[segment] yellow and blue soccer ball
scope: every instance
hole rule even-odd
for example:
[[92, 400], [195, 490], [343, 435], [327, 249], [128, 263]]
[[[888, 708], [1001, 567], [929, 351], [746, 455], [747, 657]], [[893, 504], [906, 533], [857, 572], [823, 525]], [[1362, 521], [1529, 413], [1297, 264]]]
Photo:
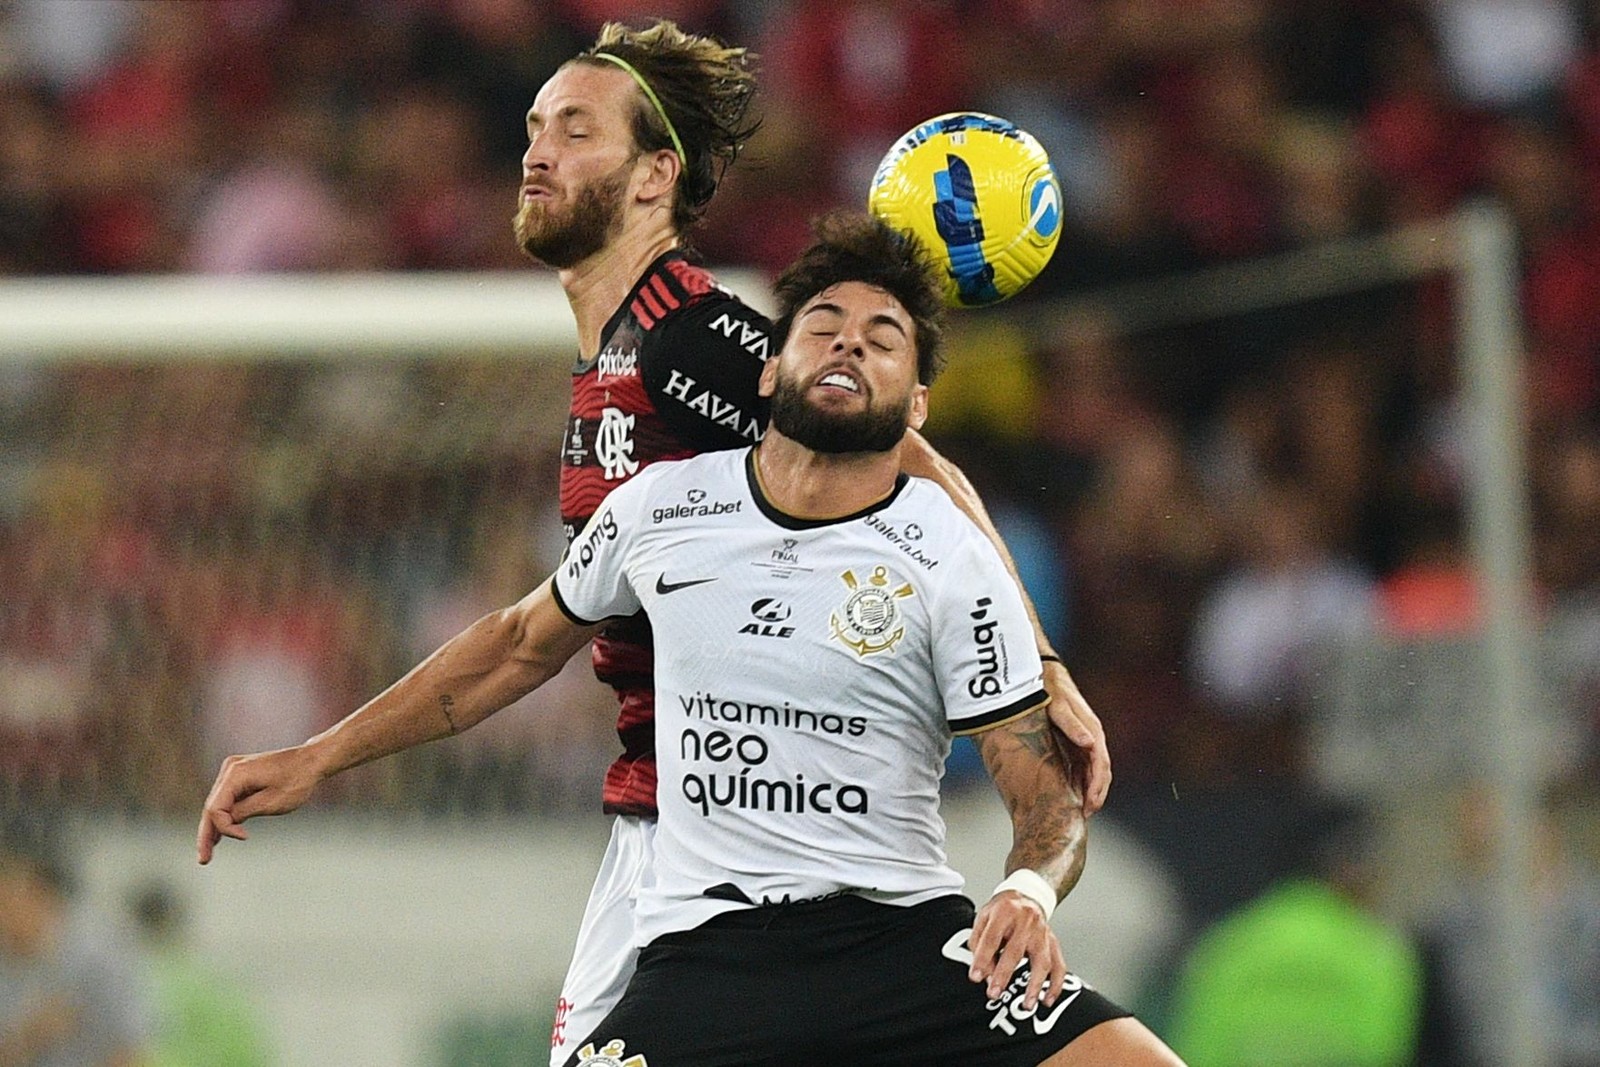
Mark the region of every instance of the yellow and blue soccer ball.
[[1043, 270], [1056, 248], [1062, 226], [1061, 187], [1044, 148], [1030, 134], [1004, 119], [974, 111], [942, 115], [923, 122], [898, 139], [879, 164], [869, 189], [868, 210], [894, 227], [917, 236], [946, 274], [945, 300], [952, 307], [977, 307], [996, 303], [1017, 294]]

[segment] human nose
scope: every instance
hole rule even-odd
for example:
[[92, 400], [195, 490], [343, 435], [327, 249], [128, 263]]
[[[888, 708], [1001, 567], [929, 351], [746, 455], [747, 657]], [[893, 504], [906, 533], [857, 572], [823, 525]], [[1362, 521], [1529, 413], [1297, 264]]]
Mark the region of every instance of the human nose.
[[538, 170], [548, 170], [550, 166], [550, 154], [547, 147], [547, 142], [540, 133], [530, 137], [529, 143], [522, 158], [522, 166], [525, 174]]
[[860, 358], [864, 356], [866, 347], [863, 332], [858, 328], [847, 323], [837, 331], [830, 346], [830, 354], [849, 356], [855, 358]]

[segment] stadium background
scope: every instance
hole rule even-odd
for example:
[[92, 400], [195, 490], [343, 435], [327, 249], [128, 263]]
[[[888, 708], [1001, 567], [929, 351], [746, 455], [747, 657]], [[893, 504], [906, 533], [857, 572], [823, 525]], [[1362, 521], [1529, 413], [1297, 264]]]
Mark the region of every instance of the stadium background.
[[[1462, 397], [1453, 278], [1442, 272], [1206, 320], [1138, 328], [1092, 294], [1144, 282], [1178, 304], [1193, 273], [1439, 220], [1480, 195], [1501, 203], [1516, 226], [1541, 709], [1527, 717], [1540, 830], [1529, 910], [1550, 1064], [1600, 1064], [1596, 783], [1600, 706], [1600, 4], [1547, 0], [986, 0], [912, 3], [517, 0], [232, 0], [144, 3], [14, 0], [0, 5], [0, 292], [9, 280], [273, 272], [518, 272], [532, 293], [552, 283], [509, 240], [524, 112], [537, 86], [608, 17], [664, 14], [760, 51], [765, 125], [694, 238], [708, 262], [759, 280], [799, 249], [814, 211], [862, 201], [869, 171], [894, 137], [930, 114], [970, 107], [1010, 117], [1045, 143], [1064, 181], [1068, 224], [1054, 262], [1026, 294], [996, 312], [959, 314], [928, 434], [974, 478], [1008, 539], [1058, 646], [1109, 730], [1117, 778], [1081, 895], [1066, 908], [1068, 955], [1170, 1034], [1185, 1010], [1183, 964], [1195, 940], [1326, 843], [1315, 830], [1338, 822], [1339, 872], [1429, 965], [1428, 1014], [1415, 1063], [1473, 1063], [1473, 943], [1489, 923], [1496, 796], [1471, 770], [1488, 724], [1466, 712], [1484, 686], [1471, 653], [1484, 621], [1465, 518], [1473, 433]], [[158, 877], [190, 908], [189, 959], [233, 976], [286, 1063], [482, 1062], [540, 1034], [604, 831], [595, 792], [613, 747], [606, 698], [578, 671], [476, 734], [346, 775], [309, 814], [267, 828], [202, 874], [190, 868], [189, 829], [220, 754], [294, 741], [336, 719], [468, 621], [530, 587], [560, 552], [553, 490], [569, 348], [530, 341], [526, 349], [161, 357], [7, 351], [0, 376], [0, 796], [9, 812], [57, 821], [91, 904], [119, 912], [135, 885]], [[953, 822], [972, 833], [975, 879], [996, 870], [987, 797], [966, 751], [952, 765]]]

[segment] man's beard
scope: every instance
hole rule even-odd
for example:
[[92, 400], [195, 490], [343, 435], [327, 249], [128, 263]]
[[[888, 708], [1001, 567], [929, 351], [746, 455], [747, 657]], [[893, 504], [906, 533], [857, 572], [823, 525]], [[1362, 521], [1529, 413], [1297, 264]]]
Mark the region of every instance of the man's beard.
[[870, 402], [866, 410], [851, 414], [839, 414], [823, 411], [806, 399], [803, 388], [793, 379], [779, 374], [770, 403], [770, 424], [786, 437], [816, 452], [830, 454], [886, 452], [894, 448], [905, 435], [911, 402], [909, 394], [902, 404], [887, 408], [874, 408]]
[[551, 202], [533, 201], [523, 203], [513, 221], [516, 240], [526, 254], [556, 269], [568, 268], [598, 253], [620, 232], [624, 195], [633, 159], [615, 171], [582, 186], [566, 217], [556, 217]]

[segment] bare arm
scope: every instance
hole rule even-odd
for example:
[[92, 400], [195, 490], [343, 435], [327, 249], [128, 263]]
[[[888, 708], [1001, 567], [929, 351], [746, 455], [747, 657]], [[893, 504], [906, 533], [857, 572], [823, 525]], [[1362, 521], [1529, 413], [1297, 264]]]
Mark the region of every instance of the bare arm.
[[[975, 736], [979, 750], [1009, 812], [1013, 827], [1013, 845], [1006, 862], [1006, 875], [1029, 870], [1044, 880], [1059, 900], [1075, 886], [1083, 870], [1088, 830], [1081, 793], [1054, 729], [1041, 709]], [[1031, 969], [1024, 1000], [1031, 1007], [1043, 989], [1047, 1005], [1055, 1002], [1066, 976], [1066, 964], [1044, 905], [1019, 891], [998, 891], [978, 912], [971, 940], [974, 980], [987, 979], [991, 998], [999, 995], [1025, 956]]]
[[[1046, 659], [1043, 678], [1050, 697], [1049, 720], [1083, 753], [1084, 814], [1093, 814], [1104, 805], [1112, 779], [1111, 764], [1103, 726], [1060, 659]], [[971, 482], [959, 468], [943, 456], [915, 430], [909, 430], [901, 451], [901, 466], [908, 474], [929, 479], [940, 485], [994, 545], [1018, 589], [1032, 625], [1041, 655], [1056, 655], [1044, 632], [1035, 608], [1021, 580], [1014, 561]]]
[[598, 628], [575, 625], [557, 606], [548, 579], [518, 603], [485, 616], [435, 651], [388, 689], [337, 724], [305, 744], [317, 751], [322, 778], [431, 740], [460, 733], [527, 694], [555, 675]]
[[1057, 738], [1044, 714], [1036, 711], [976, 736], [977, 746], [1010, 814], [1013, 826], [1013, 846], [1007, 858], [1005, 874], [1028, 868], [1040, 874], [1055, 892], [1058, 900], [1065, 897], [1078, 882], [1086, 859], [1087, 831], [1081, 793]]
[[557, 606], [548, 580], [517, 604], [485, 616], [443, 645], [394, 684], [328, 730], [293, 748], [225, 759], [202, 813], [197, 842], [200, 863], [207, 863], [221, 837], [247, 838], [241, 823], [254, 816], [286, 813], [302, 805], [321, 781], [352, 767], [467, 729], [549, 680], [598, 628], [575, 625]]

